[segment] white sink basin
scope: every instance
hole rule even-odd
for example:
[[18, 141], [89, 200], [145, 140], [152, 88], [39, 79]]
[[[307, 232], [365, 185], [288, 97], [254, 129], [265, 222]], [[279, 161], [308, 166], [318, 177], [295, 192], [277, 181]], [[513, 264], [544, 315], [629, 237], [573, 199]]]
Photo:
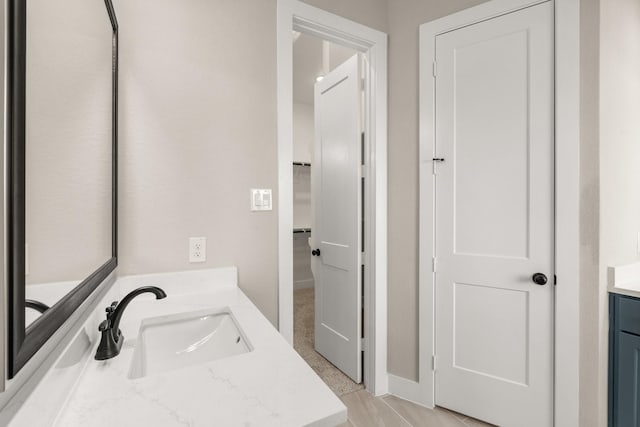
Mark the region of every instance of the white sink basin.
[[184, 313], [147, 319], [142, 322], [128, 378], [138, 378], [161, 372], [173, 370], [204, 363], [215, 360], [250, 352], [252, 348], [233, 315], [228, 309], [222, 310], [208, 310]]

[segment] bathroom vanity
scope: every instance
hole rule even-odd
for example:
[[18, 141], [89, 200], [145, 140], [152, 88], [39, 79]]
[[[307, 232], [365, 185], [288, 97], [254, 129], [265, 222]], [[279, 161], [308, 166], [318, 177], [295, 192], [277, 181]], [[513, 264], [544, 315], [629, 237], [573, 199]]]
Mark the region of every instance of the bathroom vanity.
[[637, 366], [640, 362], [640, 298], [611, 293], [609, 305], [610, 309], [610, 337], [609, 342], [610, 350], [609, 365], [609, 403], [610, 407], [609, 426], [636, 426], [640, 420], [640, 402], [638, 398], [640, 391], [640, 377]]
[[609, 408], [608, 419], [609, 427], [638, 426], [640, 422], [640, 373], [639, 369], [640, 361], [640, 263], [609, 268], [609, 371], [608, 404]]
[[[32, 425], [81, 426], [233, 426], [334, 426], [347, 421], [347, 409], [260, 312], [238, 287], [236, 268], [197, 271], [119, 278], [97, 307], [54, 367], [23, 406], [10, 426]], [[141, 295], [130, 303], [119, 326], [125, 339], [120, 355], [104, 361], [94, 360], [99, 338], [97, 326], [105, 317], [105, 307], [138, 287], [153, 285], [162, 288], [168, 296], [158, 301], [153, 295]], [[77, 358], [75, 385], [68, 392], [63, 405], [58, 408], [49, 408], [54, 380], [59, 382], [62, 362], [69, 360], [68, 353], [75, 351], [78, 340], [83, 343], [82, 356]], [[50, 423], [42, 422], [42, 413], [53, 414]]]

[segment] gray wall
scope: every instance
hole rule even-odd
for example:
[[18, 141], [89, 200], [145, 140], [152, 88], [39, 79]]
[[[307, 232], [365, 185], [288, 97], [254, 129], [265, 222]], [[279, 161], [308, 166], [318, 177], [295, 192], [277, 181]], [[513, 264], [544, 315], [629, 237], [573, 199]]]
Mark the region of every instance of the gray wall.
[[397, 0], [302, 0], [303, 2], [370, 27], [384, 32], [388, 32], [388, 23], [387, 8], [388, 3], [392, 3]]
[[[166, 0], [114, 0], [120, 23], [121, 58], [120, 65], [120, 191], [119, 274], [125, 275], [238, 265], [241, 287], [273, 324], [277, 324], [277, 211], [256, 213], [249, 212], [249, 188], [272, 188], [277, 207], [276, 77], [276, 0], [215, 1], [193, 0], [186, 3]], [[386, 30], [386, 0], [332, 1], [317, 0], [310, 3], [381, 30]], [[188, 237], [207, 236], [207, 263], [188, 264]]]
[[599, 0], [581, 0], [581, 154], [580, 163], [581, 214], [580, 223], [580, 338], [581, 345], [580, 358], [580, 426], [591, 426], [606, 425], [606, 400], [602, 393], [602, 388], [606, 386], [606, 370], [601, 365], [606, 362], [606, 333], [603, 333], [603, 318], [607, 309], [601, 305], [607, 301], [602, 298], [601, 285], [599, 278], [600, 226], [599, 111]]
[[[208, 268], [235, 265], [239, 268], [240, 285], [273, 324], [277, 323], [277, 211], [256, 213], [250, 211], [250, 188], [272, 188], [277, 198], [276, 141], [275, 1], [217, 1], [193, 0], [186, 3], [167, 0], [116, 0], [115, 5], [120, 23], [121, 58], [120, 63], [120, 232], [119, 275]], [[207, 237], [207, 262], [188, 264], [188, 237]]]
[[388, 273], [389, 281], [388, 364], [390, 373], [414, 380], [418, 379], [418, 204], [419, 197], [418, 174], [418, 110], [419, 82], [418, 63], [419, 51], [418, 47], [419, 37], [418, 28], [422, 24], [483, 2], [485, 0], [452, 0], [446, 1], [392, 0], [388, 2], [389, 8], [389, 212], [389, 256]]

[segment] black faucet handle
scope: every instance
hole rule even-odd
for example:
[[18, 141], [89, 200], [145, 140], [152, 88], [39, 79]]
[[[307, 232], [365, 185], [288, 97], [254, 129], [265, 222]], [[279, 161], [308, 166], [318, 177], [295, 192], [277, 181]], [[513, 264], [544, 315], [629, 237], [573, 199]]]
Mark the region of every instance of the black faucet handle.
[[100, 332], [102, 332], [108, 330], [110, 327], [110, 322], [107, 318], [107, 320], [105, 320], [100, 323], [98, 328]]
[[114, 312], [118, 304], [118, 301], [113, 301], [110, 306], [109, 306], [105, 308], [105, 312], [109, 315]]

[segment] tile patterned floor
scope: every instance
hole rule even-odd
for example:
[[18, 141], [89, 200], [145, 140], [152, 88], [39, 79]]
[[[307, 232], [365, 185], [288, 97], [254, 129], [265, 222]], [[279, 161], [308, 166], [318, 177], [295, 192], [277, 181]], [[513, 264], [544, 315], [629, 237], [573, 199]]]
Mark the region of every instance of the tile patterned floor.
[[339, 427], [371, 427], [375, 426], [386, 427], [491, 427], [491, 425], [465, 416], [442, 408], [428, 409], [396, 397], [389, 395], [382, 397], [375, 397], [364, 390], [360, 390], [340, 397], [348, 409], [348, 421]]
[[313, 328], [314, 320], [313, 288], [294, 291], [294, 348], [343, 402], [348, 407], [348, 422], [339, 427], [474, 427], [490, 427], [490, 425], [454, 412], [440, 408], [431, 410], [405, 400], [389, 395], [382, 397], [375, 397], [365, 390], [361, 384], [356, 384], [315, 351], [313, 342], [314, 338]]

